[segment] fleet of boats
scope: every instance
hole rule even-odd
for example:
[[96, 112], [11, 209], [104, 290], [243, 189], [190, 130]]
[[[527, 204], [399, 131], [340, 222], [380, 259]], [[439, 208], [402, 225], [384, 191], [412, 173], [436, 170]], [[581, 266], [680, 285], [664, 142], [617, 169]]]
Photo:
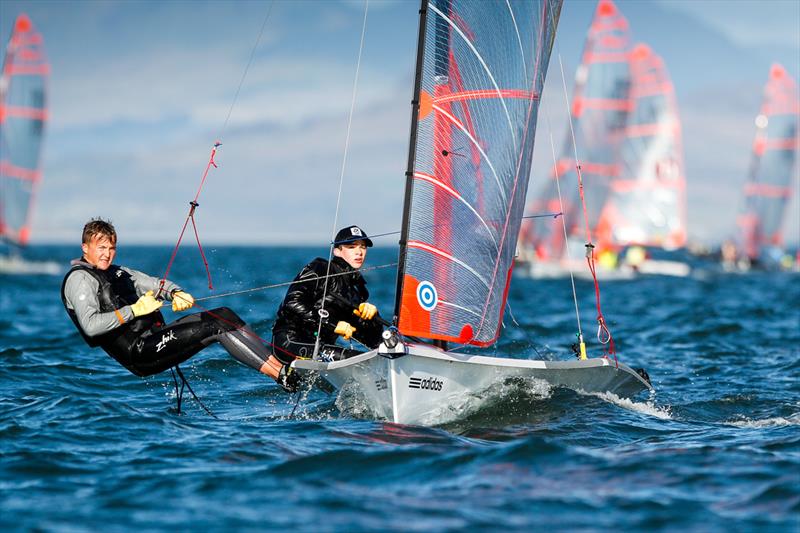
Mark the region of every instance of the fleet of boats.
[[[577, 70], [567, 139], [550, 176], [527, 210], [534, 213], [559, 213], [561, 219], [543, 216], [525, 220], [520, 237], [520, 258], [525, 272], [537, 278], [574, 276], [587, 277], [583, 248], [593, 236], [598, 261], [597, 272], [601, 279], [627, 279], [639, 274], [688, 276], [689, 266], [682, 260], [664, 253], [678, 249], [686, 245], [686, 190], [680, 120], [673, 86], [663, 60], [646, 44], [633, 44], [629, 23], [611, 0], [601, 0], [597, 5], [585, 44], [581, 63]], [[585, 195], [585, 228], [580, 215], [581, 194]], [[660, 250], [660, 258], [651, 257], [654, 249]], [[575, 186], [580, 176], [582, 189]]]
[[[687, 235], [686, 184], [681, 125], [674, 88], [663, 59], [646, 44], [635, 44], [628, 22], [612, 0], [598, 1], [575, 78], [567, 138], [547, 180], [526, 207], [529, 176], [542, 172], [531, 165], [539, 107], [563, 0], [479, 2], [472, 0], [421, 0], [416, 71], [394, 312], [379, 348], [339, 361], [299, 359], [292, 364], [312, 384], [339, 392], [357, 390], [376, 417], [406, 424], [438, 425], [463, 417], [479, 407], [486, 392], [501, 383], [529, 387], [536, 383], [628, 398], [653, 388], [645, 370], [631, 368], [619, 360], [600, 309], [598, 279], [626, 279], [641, 275], [688, 276], [691, 270], [686, 258]], [[23, 14], [15, 21], [0, 80], [0, 238], [9, 254], [0, 257], [0, 273], [60, 273], [57, 263], [25, 260], [20, 252], [29, 241], [33, 207], [42, 178], [41, 147], [47, 119], [47, 79], [49, 71], [41, 36]], [[752, 163], [744, 191], [737, 236], [722, 247], [719, 256], [725, 270], [796, 268], [799, 260], [785, 253], [781, 231], [796, 164], [800, 107], [797, 86], [784, 66], [772, 65], [756, 127]], [[592, 279], [598, 292], [599, 337], [604, 352], [590, 357], [581, 332], [575, 354], [558, 361], [543, 361], [528, 353], [486, 354], [500, 337], [513, 270], [537, 278], [574, 276]]]

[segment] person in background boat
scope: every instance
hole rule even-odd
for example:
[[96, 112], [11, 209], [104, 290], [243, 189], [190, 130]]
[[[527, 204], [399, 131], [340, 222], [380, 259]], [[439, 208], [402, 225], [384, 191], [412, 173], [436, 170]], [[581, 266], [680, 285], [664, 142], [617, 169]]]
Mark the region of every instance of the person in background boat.
[[376, 348], [381, 342], [382, 327], [376, 306], [368, 302], [369, 295], [364, 278], [359, 271], [365, 262], [368, 248], [374, 245], [365, 232], [357, 226], [350, 226], [339, 230], [334, 241], [333, 258], [330, 263], [322, 258], [316, 258], [305, 266], [295, 278], [278, 310], [273, 330], [273, 347], [275, 356], [288, 366], [295, 357], [311, 358], [314, 353], [316, 336], [319, 329], [320, 343], [319, 358], [328, 361], [346, 358], [359, 352], [335, 344], [339, 336], [348, 341], [352, 339], [370, 349]]
[[61, 288], [61, 298], [66, 311], [86, 343], [92, 347], [100, 347], [125, 368], [137, 376], [154, 375], [178, 365], [213, 343], [218, 341], [238, 361], [273, 378], [286, 390], [296, 390], [296, 381], [282, 371], [282, 366], [236, 313], [226, 307], [189, 315], [167, 325], [160, 309], [163, 303], [158, 297], [160, 292], [171, 303], [174, 312], [184, 311], [194, 306], [194, 298], [171, 281], [165, 280], [162, 288], [160, 279], [126, 267], [113, 264], [117, 245], [117, 235], [112, 223], [100, 219], [92, 219], [84, 227], [82, 237], [82, 258], [72, 261], [72, 266], [65, 276]]

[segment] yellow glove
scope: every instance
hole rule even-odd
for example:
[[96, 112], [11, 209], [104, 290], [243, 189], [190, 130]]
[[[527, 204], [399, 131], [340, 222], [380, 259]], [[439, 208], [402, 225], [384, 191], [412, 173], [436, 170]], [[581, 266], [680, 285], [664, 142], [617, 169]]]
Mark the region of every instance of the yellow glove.
[[131, 305], [131, 309], [135, 317], [137, 317], [151, 313], [157, 310], [162, 306], [162, 302], [154, 298], [153, 291], [147, 291], [144, 295], [139, 298], [136, 303]]
[[352, 326], [347, 322], [343, 321], [339, 321], [335, 329], [335, 333], [342, 336], [345, 340], [349, 340], [352, 336], [356, 329], [356, 328]]
[[365, 320], [370, 320], [376, 316], [377, 312], [377, 308], [375, 305], [365, 302], [359, 305], [358, 309], [353, 311], [355, 315]]
[[172, 295], [172, 311], [177, 312], [184, 311], [194, 306], [194, 299], [191, 294], [183, 291], [175, 291]]

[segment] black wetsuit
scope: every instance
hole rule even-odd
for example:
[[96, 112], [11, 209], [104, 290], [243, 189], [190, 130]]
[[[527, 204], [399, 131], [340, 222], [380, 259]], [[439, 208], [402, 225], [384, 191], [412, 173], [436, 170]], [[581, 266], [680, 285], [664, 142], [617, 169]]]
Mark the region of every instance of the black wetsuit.
[[[231, 310], [225, 307], [186, 316], [170, 324], [166, 324], [160, 310], [135, 318], [130, 307], [147, 290], [157, 290], [159, 280], [137, 271], [113, 265], [106, 270], [99, 270], [82, 261], [73, 261], [73, 267], [66, 275], [62, 284], [61, 297], [68, 314], [89, 346], [100, 347], [129, 371], [138, 376], [146, 376], [156, 374], [182, 363], [210, 344], [218, 341], [239, 361], [257, 370], [269, 357], [269, 352], [246, 327], [244, 321]], [[178, 290], [174, 284], [168, 283], [172, 289], [166, 294], [171, 300], [171, 292]], [[81, 319], [75, 309], [76, 305], [81, 313]], [[93, 294], [94, 282], [98, 284]], [[86, 332], [89, 327], [92, 334]]]
[[[311, 357], [320, 320], [319, 310], [323, 307], [323, 296], [328, 263], [325, 259], [317, 258], [304, 267], [294, 280], [278, 310], [273, 330], [273, 349], [276, 357], [286, 364], [296, 356]], [[342, 258], [334, 257], [331, 262], [324, 308], [328, 315], [322, 322], [320, 337], [322, 358], [339, 359], [357, 352], [336, 345], [337, 335], [334, 330], [339, 321], [346, 321], [357, 329], [352, 338], [368, 348], [376, 348], [381, 342], [382, 327], [376, 317], [369, 321], [358, 318], [352, 311], [368, 299], [369, 295], [364, 278], [358, 270], [354, 269]]]

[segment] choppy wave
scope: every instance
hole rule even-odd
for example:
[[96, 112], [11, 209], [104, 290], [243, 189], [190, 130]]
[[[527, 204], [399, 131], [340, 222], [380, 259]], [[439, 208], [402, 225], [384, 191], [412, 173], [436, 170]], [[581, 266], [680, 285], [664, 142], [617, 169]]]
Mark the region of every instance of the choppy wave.
[[787, 417], [773, 417], [765, 419], [754, 419], [744, 418], [737, 420], [728, 421], [727, 424], [738, 427], [747, 428], [753, 428], [757, 429], [764, 428], [782, 427], [789, 426], [796, 426], [800, 425], [800, 413], [796, 413]]

